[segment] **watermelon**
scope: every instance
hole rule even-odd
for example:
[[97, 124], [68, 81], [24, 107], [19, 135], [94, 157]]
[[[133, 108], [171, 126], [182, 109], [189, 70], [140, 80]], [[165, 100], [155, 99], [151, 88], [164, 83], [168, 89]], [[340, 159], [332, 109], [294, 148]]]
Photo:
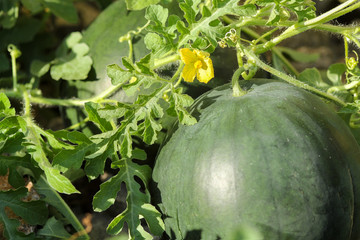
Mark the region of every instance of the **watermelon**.
[[257, 232], [265, 240], [333, 240], [360, 239], [358, 231], [360, 198], [360, 148], [344, 121], [326, 104], [318, 97], [308, 92], [285, 83], [263, 80], [247, 82], [248, 93], [240, 97], [233, 97], [229, 86], [216, 88], [198, 98], [190, 110], [198, 120], [197, 124], [191, 126], [177, 125], [169, 135], [158, 154], [153, 171], [153, 199], [163, 213], [167, 235], [172, 239], [239, 239], [239, 231], [249, 226]]

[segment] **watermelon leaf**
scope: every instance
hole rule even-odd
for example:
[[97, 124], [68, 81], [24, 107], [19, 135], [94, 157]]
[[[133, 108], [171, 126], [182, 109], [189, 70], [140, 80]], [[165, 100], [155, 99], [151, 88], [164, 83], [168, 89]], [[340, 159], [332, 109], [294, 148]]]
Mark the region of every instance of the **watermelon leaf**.
[[43, 228], [38, 231], [38, 235], [43, 236], [57, 238], [64, 239], [68, 239], [72, 236], [65, 230], [63, 223], [58, 220], [54, 217], [53, 217], [49, 219], [48, 220]]
[[68, 36], [62, 44], [57, 51], [57, 58], [53, 61], [54, 63], [50, 70], [51, 77], [55, 80], [63, 79], [66, 80], [82, 80], [86, 79], [91, 68], [93, 62], [90, 56], [86, 55], [89, 53], [89, 46], [85, 43], [81, 43], [82, 36], [80, 32], [73, 32]]
[[[60, 195], [50, 186], [45, 177], [45, 176], [41, 175], [38, 180], [34, 185], [35, 190], [41, 195], [46, 196], [43, 199], [46, 203], [56, 208], [56, 210], [62, 214], [66, 219], [68, 221], [67, 224], [69, 223], [74, 227], [77, 232], [81, 232], [85, 230], [84, 229], [82, 225], [78, 220], [74, 214], [66, 204]], [[46, 223], [50, 229], [50, 227], [54, 228], [53, 224], [57, 228], [59, 228], [59, 223], [49, 222], [49, 221]], [[48, 234], [49, 231], [44, 226], [45, 231], [44, 235]], [[57, 232], [57, 234], [61, 233], [62, 234], [61, 232]]]
[[11, 105], [9, 100], [5, 94], [1, 92], [0, 93], [0, 119], [1, 119], [7, 116], [14, 116], [15, 114], [15, 109], [10, 107], [12, 106]]
[[58, 169], [53, 168], [48, 158], [45, 150], [43, 147], [45, 143], [38, 130], [41, 129], [32, 123], [30, 119], [27, 119], [27, 128], [28, 130], [25, 137], [25, 141], [23, 144], [28, 152], [32, 157], [32, 158], [44, 172], [47, 180], [51, 187], [52, 187], [59, 192], [67, 194], [75, 193], [79, 193], [72, 184], [69, 179], [62, 175]]
[[20, 224], [19, 220], [10, 218], [8, 216], [9, 208], [18, 216], [25, 220], [25, 222], [37, 225], [37, 224], [41, 225], [45, 223], [47, 218], [48, 212], [45, 202], [40, 200], [27, 202], [22, 201], [22, 198], [26, 197], [28, 191], [26, 187], [21, 187], [15, 190], [0, 191], [0, 221], [5, 225], [4, 236], [8, 239], [28, 239], [32, 236], [27, 236], [17, 230], [17, 229]]
[[[115, 201], [115, 199], [121, 187], [121, 183], [125, 183], [128, 194], [127, 197], [127, 209], [112, 220], [107, 229], [110, 234], [119, 234], [123, 227], [125, 222], [126, 222], [130, 230], [131, 236], [136, 239], [149, 239], [150, 234], [144, 231], [141, 225], [139, 217], [144, 217], [153, 233], [159, 236], [164, 230], [164, 226], [162, 222], [160, 213], [152, 206], [150, 204], [150, 196], [147, 189], [148, 183], [151, 177], [151, 170], [149, 166], [145, 165], [139, 165], [133, 162], [132, 159], [123, 159], [118, 162], [119, 172], [113, 177], [101, 185], [99, 192], [95, 194], [93, 202], [94, 211], [103, 211], [110, 207]], [[134, 177], [138, 177], [145, 186], [145, 192], [140, 191], [141, 185], [136, 181], [134, 181]]]

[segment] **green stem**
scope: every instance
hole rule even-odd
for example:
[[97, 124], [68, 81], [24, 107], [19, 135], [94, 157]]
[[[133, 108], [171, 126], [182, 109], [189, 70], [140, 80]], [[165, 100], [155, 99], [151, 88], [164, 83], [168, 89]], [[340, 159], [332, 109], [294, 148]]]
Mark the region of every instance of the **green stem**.
[[244, 72], [244, 67], [239, 67], [235, 72], [232, 77], [232, 83], [233, 95], [234, 97], [238, 97], [242, 96], [246, 94], [246, 91], [243, 90], [240, 85], [239, 82], [240, 75]]
[[12, 57], [11, 58], [12, 68], [13, 84], [13, 89], [16, 90], [17, 88], [17, 77], [16, 62], [16, 58]]
[[[277, 47], [273, 47], [272, 51], [285, 65], [291, 73], [297, 76], [299, 76], [299, 72], [297, 70], [285, 57], [282, 53]], [[257, 39], [261, 36], [251, 29], [247, 27], [245, 27], [241, 30], [244, 32], [255, 39]], [[259, 40], [264, 43], [267, 41], [264, 39]]]
[[161, 59], [156, 59], [154, 60], [154, 64], [152, 68], [153, 69], [155, 69], [168, 64], [176, 61], [180, 59], [180, 58], [179, 54], [176, 53], [176, 54], [171, 55]]
[[359, 121], [360, 119], [358, 115], [359, 114], [353, 114], [350, 116], [349, 125], [352, 128], [358, 128], [360, 127], [359, 123], [360, 121]]
[[129, 59], [132, 63], [133, 59], [133, 47], [132, 40], [130, 39], [126, 42], [128, 42], [129, 50]]
[[15, 45], [11, 44], [8, 45], [8, 50], [10, 54], [11, 58], [12, 70], [13, 88], [14, 91], [18, 90], [17, 89], [17, 83], [18, 81], [17, 74], [16, 59], [21, 56], [21, 52], [19, 51]]
[[243, 62], [243, 54], [241, 50], [241, 42], [240, 44], [239, 39], [236, 44], [236, 55], [239, 68], [243, 67], [244, 63]]
[[77, 129], [83, 124], [84, 124], [90, 120], [87, 116], [86, 118], [81, 121], [66, 128], [65, 130], [72, 130]]
[[279, 30], [279, 27], [276, 27], [268, 31], [264, 34], [260, 36], [260, 35], [257, 34], [258, 36], [254, 42], [253, 43], [253, 44], [257, 44], [259, 41], [266, 42], [267, 40], [265, 39], [266, 37], [271, 35], [272, 34], [276, 31]]
[[[258, 53], [262, 53], [267, 51], [284, 40], [298, 34], [315, 27], [320, 24], [322, 24], [329, 21], [337, 17], [333, 17], [335, 16], [339, 16], [337, 13], [339, 12], [350, 5], [353, 4], [359, 0], [349, 0], [332, 9], [325, 13], [324, 13], [317, 17], [306, 21], [305, 22], [297, 23], [293, 25], [286, 30], [280, 35], [279, 36], [272, 39], [266, 43], [262, 45], [257, 46], [254, 48], [254, 52]], [[343, 12], [344, 14], [349, 12], [350, 11], [355, 10], [352, 8], [348, 11]], [[357, 5], [359, 4], [354, 4]]]
[[345, 58], [345, 62], [348, 67], [347, 63], [348, 65], [348, 59], [349, 61], [348, 56], [348, 50], [349, 52], [348, 43], [346, 37], [344, 37], [344, 44]]
[[180, 85], [182, 78], [181, 74], [180, 74], [184, 66], [184, 64], [185, 63], [181, 62], [179, 67], [178, 68], [176, 72], [171, 79], [171, 82], [174, 82], [177, 77], [178, 79], [175, 85], [174, 86], [175, 89], [178, 85]]
[[[103, 92], [96, 96], [91, 98], [85, 99], [62, 99], [48, 98], [33, 96], [29, 94], [28, 97], [30, 102], [33, 103], [46, 105], [63, 106], [74, 106], [83, 107], [86, 102], [103, 102], [101, 103], [108, 102], [116, 102], [115, 100], [107, 99], [106, 98], [110, 96], [115, 92], [122, 87], [123, 84], [119, 84], [115, 86], [112, 86]], [[15, 91], [4, 91], [7, 96], [9, 97], [20, 98], [24, 96], [19, 92]]]
[[360, 86], [360, 81], [353, 81], [348, 84], [339, 86], [335, 86], [328, 89], [327, 92], [331, 94], [331, 93], [339, 91], [345, 91], [343, 90], [349, 91], [347, 90], [353, 89], [359, 86]]
[[332, 15], [332, 19], [335, 19], [346, 14], [359, 8], [360, 6], [360, 2], [357, 3], [342, 10]]
[[[106, 99], [120, 89], [124, 84], [119, 84], [115, 86], [112, 86], [103, 92], [96, 96], [91, 98], [85, 99], [62, 99], [48, 98], [40, 97], [29, 95], [30, 102], [33, 103], [54, 106], [74, 106], [83, 107], [86, 102], [98, 102], [96, 103], [103, 102], [101, 103], [110, 102], [117, 102], [114, 100]], [[178, 54], [174, 54], [169, 56], [162, 59], [156, 60], [154, 64], [154, 68], [157, 68], [175, 61], [179, 60], [180, 58]], [[6, 90], [2, 90], [8, 97], [21, 98], [24, 96], [20, 93], [15, 90], [11, 91]]]
[[81, 238], [82, 239], [90, 239], [83, 226], [75, 215], [70, 208], [58, 193], [51, 187], [50, 186], [46, 179], [42, 174], [35, 185], [35, 188], [38, 193], [47, 196], [43, 199], [49, 204], [53, 206], [59, 211], [63, 214], [67, 221], [71, 223], [71, 224], [77, 232], [82, 233]]
[[360, 48], [360, 42], [357, 38], [350, 34], [345, 34], [343, 35], [357, 45], [358, 48]]
[[[235, 23], [234, 20], [233, 20], [226, 16], [225, 16], [221, 18], [229, 24], [234, 27], [239, 28], [250, 26], [260, 26], [271, 27], [266, 24], [268, 20], [262, 19], [254, 19], [249, 17], [241, 19]], [[343, 34], [344, 32], [353, 31], [357, 27], [351, 26], [341, 26], [323, 23], [324, 24], [319, 24], [315, 26], [313, 26], [313, 29], [330, 32], [338, 34]], [[286, 20], [288, 21], [284, 21], [276, 23], [276, 26], [280, 28], [284, 28], [284, 27], [288, 28], [294, 25], [298, 24], [298, 22], [296, 21]]]
[[24, 114], [23, 114], [25, 118], [31, 119], [31, 104], [29, 95], [30, 95], [28, 91], [24, 89], [23, 89], [22, 93], [24, 101]]
[[342, 106], [346, 106], [346, 103], [334, 96], [319, 90], [296, 79], [268, 65], [263, 62], [257, 57], [255, 53], [250, 50], [244, 48], [244, 52], [248, 58], [250, 60], [254, 61], [256, 64], [258, 66], [264, 70], [280, 78], [293, 85], [310, 91], [320, 96], [330, 100]]
[[85, 102], [91, 101], [96, 102], [97, 102], [106, 98], [112, 95], [117, 91], [124, 85], [122, 84], [117, 84], [119, 85], [112, 86], [103, 92], [96, 96], [92, 98], [85, 100]]

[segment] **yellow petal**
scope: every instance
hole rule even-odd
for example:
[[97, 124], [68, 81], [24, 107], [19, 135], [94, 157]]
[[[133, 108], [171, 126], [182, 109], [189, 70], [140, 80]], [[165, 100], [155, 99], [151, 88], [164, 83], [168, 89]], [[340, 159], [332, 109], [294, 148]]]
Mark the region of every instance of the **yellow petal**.
[[193, 64], [186, 64], [183, 69], [182, 71], [182, 75], [183, 79], [187, 82], [193, 82], [196, 74], [196, 70]]
[[195, 49], [193, 50], [195, 54], [199, 57], [203, 59], [210, 56], [211, 55], [207, 52], [206, 52], [199, 50]]
[[183, 48], [179, 50], [180, 52], [180, 56], [182, 61], [186, 64], [191, 64], [197, 61], [198, 59], [197, 55], [194, 52], [187, 48]]
[[212, 61], [211, 59], [207, 57], [208, 58], [204, 58], [204, 60], [203, 60], [205, 64], [203, 65], [206, 65], [199, 69], [198, 68], [197, 77], [197, 78], [200, 82], [207, 83], [214, 77], [214, 71]]

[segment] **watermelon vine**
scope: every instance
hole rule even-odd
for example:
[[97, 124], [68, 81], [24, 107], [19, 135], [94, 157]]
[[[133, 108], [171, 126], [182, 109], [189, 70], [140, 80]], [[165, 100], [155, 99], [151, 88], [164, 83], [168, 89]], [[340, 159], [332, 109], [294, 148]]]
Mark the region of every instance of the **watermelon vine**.
[[[126, 188], [126, 206], [107, 226], [108, 233], [118, 235], [127, 227], [129, 239], [151, 239], [162, 234], [165, 228], [161, 213], [153, 204], [149, 189], [152, 179], [152, 164], [146, 150], [149, 146], [158, 146], [173, 122], [177, 121], [184, 125], [194, 125], [198, 121], [187, 109], [195, 102], [188, 90], [197, 85], [209, 88], [224, 83], [232, 83], [233, 96], [241, 96], [248, 93], [238, 82], [250, 80], [263, 72], [311, 92], [335, 104], [338, 111], [343, 114], [351, 127], [356, 128], [360, 126], [360, 103], [359, 96], [360, 76], [358, 54], [351, 55], [350, 45], [360, 48], [360, 27], [356, 25], [337, 25], [331, 21], [360, 8], [360, 1], [348, 0], [322, 14], [317, 14], [315, 1], [229, 0], [186, 0], [116, 1], [107, 7], [94, 23], [84, 32], [71, 32], [48, 58], [33, 59], [27, 68], [18, 64], [22, 57], [22, 42], [11, 37], [19, 24], [27, 24], [19, 20], [19, 8], [31, 16], [32, 23], [38, 27], [31, 29], [28, 34], [34, 36], [45, 28], [49, 16], [58, 17], [75, 23], [78, 19], [73, 2], [69, 0], [52, 2], [41, 0], [32, 3], [22, 0], [0, 6], [0, 25], [11, 41], [0, 45], [0, 61], [6, 61], [8, 69], [4, 70], [0, 67], [0, 79], [11, 80], [7, 85], [0, 84], [0, 174], [10, 189], [0, 189], [0, 224], [3, 228], [3, 237], [10, 239], [29, 239], [55, 237], [89, 239], [89, 235], [60, 194], [81, 194], [73, 182], [80, 177], [86, 177], [89, 182], [98, 179], [108, 167], [114, 174], [101, 184], [92, 201], [94, 211], [103, 212], [113, 205], [122, 187]], [[335, 63], [328, 68], [325, 79], [318, 69], [306, 69], [300, 72], [293, 66], [289, 56], [301, 60], [316, 55], [306, 55], [278, 45], [285, 40], [311, 30], [328, 32], [344, 40], [344, 63]], [[34, 119], [34, 106], [44, 108], [59, 107], [72, 123], [58, 130], [44, 129]], [[219, 49], [229, 50], [236, 60], [231, 79], [222, 79], [217, 74], [216, 54]], [[49, 97], [41, 91], [40, 82], [46, 78], [55, 84], [75, 90], [77, 94]], [[22, 220], [34, 226], [36, 230], [26, 233], [19, 231]], [[27, 203], [22, 200], [32, 189], [42, 196]], [[102, 46], [106, 51], [96, 49], [103, 41], [111, 41], [112, 47]], [[5, 210], [9, 207], [18, 217], [12, 219]], [[33, 186], [27, 190], [25, 179], [29, 179]], [[107, 58], [114, 50], [122, 54]], [[265, 54], [271, 57], [273, 64], [264, 59]], [[38, 13], [43, 17], [42, 22], [35, 18]], [[49, 206], [55, 209], [58, 214], [48, 211]], [[111, 27], [110, 18], [119, 29]], [[31, 209], [31, 214], [24, 212], [24, 208]], [[256, 27], [262, 27], [262, 32], [257, 31]], [[58, 232], [51, 232], [52, 226]], [[107, 1], [98, 1], [100, 5]]]

